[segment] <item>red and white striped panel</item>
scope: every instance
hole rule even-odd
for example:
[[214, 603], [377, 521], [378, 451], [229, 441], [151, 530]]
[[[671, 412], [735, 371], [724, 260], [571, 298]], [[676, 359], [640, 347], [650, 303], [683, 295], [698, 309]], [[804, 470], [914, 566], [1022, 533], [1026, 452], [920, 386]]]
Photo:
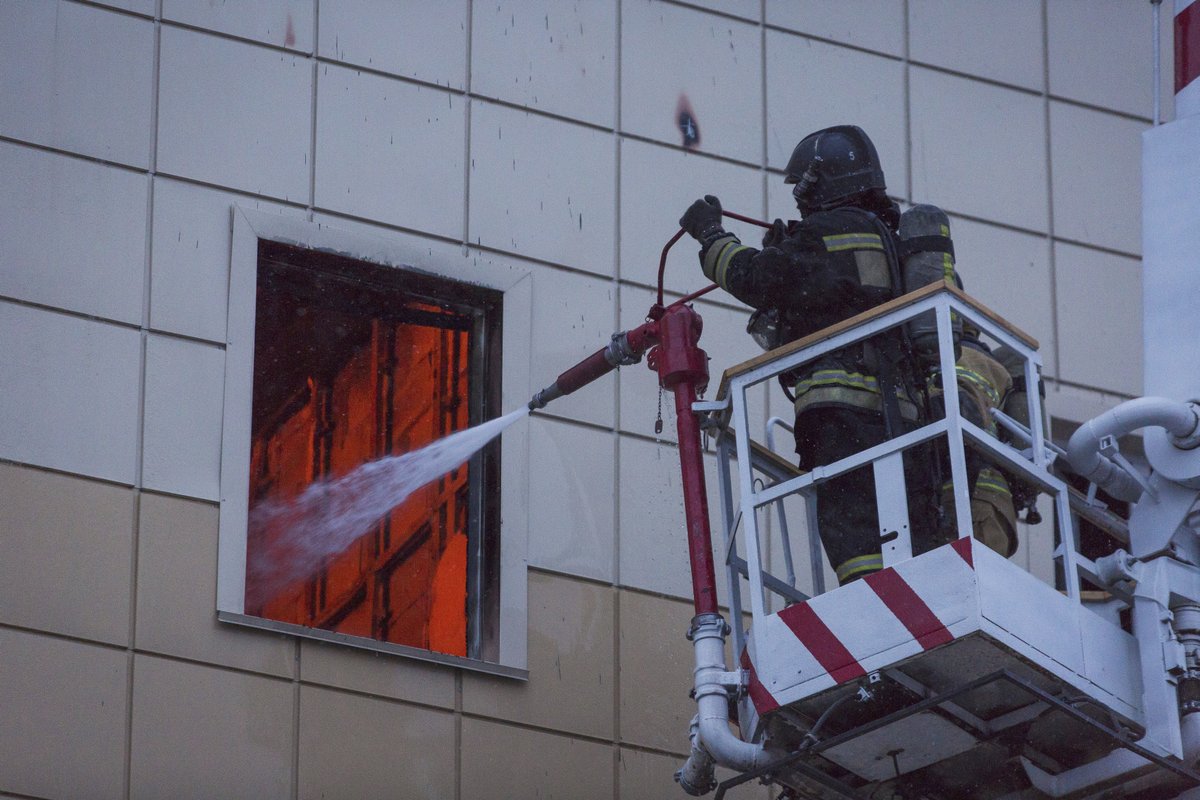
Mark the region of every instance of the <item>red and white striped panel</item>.
[[810, 600], [789, 607], [756, 623], [753, 638], [755, 646], [753, 666], [743, 653], [742, 667], [750, 670], [749, 694], [760, 715], [947, 643], [979, 628], [979, 604], [971, 538], [960, 540]]
[[1176, 0], [1174, 23], [1174, 67], [1175, 111], [1176, 119], [1200, 113], [1200, 0]]

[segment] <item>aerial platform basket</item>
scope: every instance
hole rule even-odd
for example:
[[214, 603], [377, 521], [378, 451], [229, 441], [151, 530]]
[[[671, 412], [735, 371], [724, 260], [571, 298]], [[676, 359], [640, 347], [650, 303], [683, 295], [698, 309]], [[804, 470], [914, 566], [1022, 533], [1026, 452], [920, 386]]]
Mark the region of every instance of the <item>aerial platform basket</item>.
[[[1041, 363], [1036, 341], [950, 285], [933, 285], [726, 371], [716, 401], [694, 405], [709, 414], [705, 426], [715, 436], [734, 652], [740, 654], [742, 692], [737, 705], [742, 736], [791, 755], [735, 780], [761, 777], [794, 788], [800, 797], [868, 797], [886, 786], [906, 797], [904, 786], [920, 788], [914, 797], [959, 798], [1040, 797], [1030, 785], [1109, 758], [1119, 749], [1154, 765], [1170, 789], [1200, 785], [1200, 778], [1161, 750], [1138, 745], [1146, 729], [1138, 641], [1113, 617], [1081, 603], [1080, 580], [1096, 578], [1096, 566], [1077, 552], [1068, 486], [1050, 470], [1056, 454], [1043, 435], [1042, 409], [1036, 392], [1029, 392], [1028, 427], [1016, 431], [1018, 444], [1004, 443], [958, 414], [957, 386], [950, 380], [944, 387], [945, 418], [807, 474], [799, 471], [771, 447], [750, 438], [747, 390], [829, 353], [926, 315], [936, 317], [942, 374], [955, 374], [952, 319], [963, 316], [994, 342], [1012, 347], [1024, 359], [1026, 386], [1039, 386]], [[1069, 532], [1054, 552], [1059, 589], [972, 539], [966, 460], [967, 447], [1036, 487], [1053, 502], [1056, 529]], [[785, 500], [803, 497], [803, 526], [814, 532], [817, 489], [822, 482], [855, 468], [874, 469], [884, 570], [840, 588], [825, 592], [826, 566], [817, 536], [797, 548], [790, 533]], [[953, 485], [958, 540], [914, 556], [901, 452], [935, 440], [945, 443]], [[812, 576], [802, 591], [794, 563], [807, 550]], [[773, 573], [782, 552], [787, 575]]]
[[[1143, 729], [1136, 643], [1130, 634], [1070, 599], [972, 539], [964, 538], [843, 587], [756, 619], [747, 637], [748, 651], [742, 666], [752, 673], [743, 722], [770, 731], [777, 741], [798, 738], [838, 702], [852, 716], [852, 723], [829, 716], [820, 745], [809, 750], [809, 760], [821, 760], [865, 782], [887, 781], [924, 770], [921, 780], [950, 787], [964, 774], [978, 779], [984, 767], [1002, 765], [1010, 754], [994, 742], [1007, 734], [1027, 740], [1025, 757], [1052, 772], [1081, 765], [1139, 737]], [[862, 688], [880, 696], [863, 701]]]

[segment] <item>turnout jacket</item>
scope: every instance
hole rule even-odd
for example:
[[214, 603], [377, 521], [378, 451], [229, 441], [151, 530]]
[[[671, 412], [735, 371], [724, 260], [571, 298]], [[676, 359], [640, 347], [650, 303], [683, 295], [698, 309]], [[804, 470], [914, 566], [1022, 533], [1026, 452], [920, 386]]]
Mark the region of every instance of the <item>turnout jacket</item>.
[[[701, 249], [700, 258], [704, 274], [740, 301], [756, 309], [778, 309], [785, 324], [786, 342], [795, 340], [867, 310], [900, 294], [898, 265], [893, 263], [892, 233], [876, 215], [852, 206], [807, 215], [801, 222], [790, 221], [785, 230], [768, 233], [761, 250], [744, 245], [734, 235], [723, 232]], [[899, 370], [901, 357], [896, 335], [887, 333], [868, 342], [839, 350], [792, 374], [796, 414], [815, 407], [834, 406], [883, 411], [879, 383], [880, 359], [887, 359]], [[916, 420], [917, 406], [895, 382], [901, 416]]]

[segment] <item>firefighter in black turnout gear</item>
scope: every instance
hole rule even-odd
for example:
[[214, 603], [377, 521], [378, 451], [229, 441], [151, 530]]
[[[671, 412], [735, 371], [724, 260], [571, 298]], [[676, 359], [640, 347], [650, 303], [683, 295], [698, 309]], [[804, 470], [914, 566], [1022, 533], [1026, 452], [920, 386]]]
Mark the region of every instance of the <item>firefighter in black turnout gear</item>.
[[[756, 309], [750, 328], [765, 348], [779, 346], [861, 313], [903, 293], [895, 242], [900, 215], [897, 205], [887, 197], [884, 177], [875, 148], [865, 133], [856, 126], [836, 126], [807, 135], [796, 147], [787, 166], [785, 182], [794, 185], [793, 194], [802, 217], [799, 222], [776, 220], [757, 250], [723, 229], [720, 201], [711, 195], [695, 202], [680, 219], [681, 226], [701, 243], [700, 260], [704, 274], [739, 300]], [[796, 448], [803, 470], [828, 464], [918, 427], [921, 404], [900, 329], [829, 354], [783, 379], [794, 395]], [[842, 585], [883, 568], [872, 467], [868, 465], [821, 484], [817, 490], [817, 515], [820, 539]], [[913, 448], [904, 453], [914, 553], [927, 548], [937, 526], [937, 492], [927, 449]]]

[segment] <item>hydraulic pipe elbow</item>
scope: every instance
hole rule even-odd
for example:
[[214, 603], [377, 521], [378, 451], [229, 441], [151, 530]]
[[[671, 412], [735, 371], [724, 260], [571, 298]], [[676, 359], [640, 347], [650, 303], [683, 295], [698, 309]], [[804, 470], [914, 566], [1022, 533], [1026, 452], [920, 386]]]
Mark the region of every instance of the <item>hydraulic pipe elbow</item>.
[[700, 741], [699, 728], [699, 719], [698, 715], [692, 719], [689, 727], [690, 753], [683, 765], [675, 774], [675, 779], [687, 794], [694, 796], [701, 796], [711, 791], [716, 787], [715, 772], [715, 762]]
[[698, 710], [691, 727], [692, 751], [684, 765], [675, 775], [681, 786], [690, 794], [704, 794], [715, 785], [711, 773], [716, 764], [741, 772], [761, 768], [785, 754], [771, 750], [763, 745], [745, 741], [734, 734], [729, 725], [729, 694], [723, 682], [725, 671], [724, 647], [727, 624], [718, 613], [703, 613], [694, 618], [689, 634], [695, 650], [695, 693]]
[[1148, 397], [1127, 401], [1081, 425], [1071, 437], [1067, 447], [1067, 458], [1073, 468], [1080, 474], [1120, 500], [1136, 501], [1144, 491], [1141, 482], [1119, 465], [1100, 452], [1101, 442], [1105, 437], [1125, 435], [1143, 427], [1152, 426], [1162, 427], [1171, 433], [1177, 446], [1186, 447], [1193, 441], [1200, 441], [1200, 420], [1194, 404], [1187, 404], [1162, 398]]

